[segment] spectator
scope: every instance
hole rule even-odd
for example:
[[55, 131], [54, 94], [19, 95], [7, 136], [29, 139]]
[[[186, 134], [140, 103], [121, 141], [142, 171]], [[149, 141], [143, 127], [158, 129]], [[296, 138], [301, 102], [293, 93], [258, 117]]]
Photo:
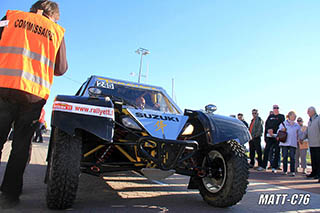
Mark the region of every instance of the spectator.
[[306, 177], [310, 178], [319, 179], [319, 183], [320, 181], [320, 117], [318, 116], [314, 107], [309, 107], [307, 112], [310, 118], [309, 122], [308, 123], [307, 131], [305, 131], [302, 137], [299, 138], [302, 140], [308, 138], [309, 145], [310, 149], [311, 159], [312, 172]]
[[249, 128], [248, 124], [243, 118], [243, 114], [242, 113], [238, 113], [237, 118], [238, 116], [238, 119], [244, 123], [247, 128]]
[[274, 150], [274, 158], [271, 163], [272, 171], [275, 174], [278, 167], [278, 163], [280, 158], [280, 150], [279, 143], [276, 138], [276, 135], [275, 135], [278, 130], [279, 126], [285, 119], [284, 115], [279, 113], [279, 106], [277, 105], [273, 105], [273, 114], [269, 115], [266, 122], [265, 127], [265, 135], [266, 145], [264, 150], [263, 163], [263, 169], [266, 169], [270, 150]]
[[[268, 160], [270, 163], [269, 167], [266, 169], [272, 169], [271, 165], [272, 163], [270, 162], [272, 162], [274, 158], [274, 153], [275, 151], [274, 146], [270, 151], [269, 153]], [[269, 112], [269, 115], [273, 115], [274, 114], [272, 110]], [[281, 162], [280, 162], [278, 164], [278, 168], [279, 166]], [[266, 142], [266, 138], [264, 138], [265, 140]], [[280, 160], [280, 159], [279, 157], [279, 162]]]
[[279, 145], [282, 149], [283, 159], [283, 171], [285, 175], [287, 174], [288, 160], [288, 155], [290, 155], [290, 168], [291, 176], [295, 176], [295, 154], [298, 142], [298, 132], [301, 132], [301, 127], [295, 122], [296, 118], [296, 116], [295, 112], [291, 111], [290, 111], [287, 116], [287, 120], [281, 123], [279, 127], [278, 132], [281, 130], [287, 132], [287, 138], [285, 142], [280, 142]]
[[261, 142], [261, 138], [263, 131], [263, 123], [262, 119], [258, 116], [258, 111], [257, 109], [253, 109], [252, 112], [253, 119], [251, 121], [249, 130], [253, 139], [249, 141], [250, 158], [250, 162], [249, 167], [252, 168], [254, 167], [255, 161], [255, 154], [257, 151], [258, 159], [258, 170], [261, 170], [263, 165], [262, 164], [262, 157]]
[[45, 111], [43, 107], [42, 109], [39, 120], [38, 120], [37, 124], [36, 135], [34, 139], [33, 138], [33, 142], [39, 143], [43, 143], [42, 130], [44, 128], [45, 122]]
[[[308, 147], [308, 142], [307, 140], [301, 141], [303, 140], [298, 140], [298, 146], [296, 152], [295, 160], [296, 172], [298, 172], [299, 163], [300, 165], [301, 163], [302, 173], [305, 174], [306, 174], [306, 158], [307, 152], [309, 145]], [[301, 127], [301, 131], [304, 132], [306, 131], [307, 127], [303, 125], [303, 119], [300, 117], [298, 117], [297, 121], [300, 127]], [[300, 164], [299, 161], [299, 157], [300, 159]]]

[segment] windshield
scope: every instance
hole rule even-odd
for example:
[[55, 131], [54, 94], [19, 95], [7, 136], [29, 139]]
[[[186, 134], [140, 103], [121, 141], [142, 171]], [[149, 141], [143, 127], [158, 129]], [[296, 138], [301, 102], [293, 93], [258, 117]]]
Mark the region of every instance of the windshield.
[[113, 96], [117, 98], [122, 98], [125, 102], [129, 102], [130, 104], [135, 106], [140, 109], [147, 109], [160, 111], [162, 112], [178, 114], [178, 110], [173, 106], [167, 98], [161, 91], [157, 91], [140, 88], [138, 88], [110, 83], [104, 83], [102, 86], [101, 82], [97, 81], [95, 85], [101, 89], [102, 89], [102, 95], [107, 96]]

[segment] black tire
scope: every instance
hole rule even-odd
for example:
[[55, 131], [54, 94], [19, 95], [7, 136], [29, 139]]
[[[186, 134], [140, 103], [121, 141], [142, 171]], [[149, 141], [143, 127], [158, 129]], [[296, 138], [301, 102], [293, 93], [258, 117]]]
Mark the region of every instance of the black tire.
[[48, 208], [53, 209], [66, 209], [72, 207], [74, 200], [75, 200], [78, 186], [80, 171], [81, 149], [81, 141], [78, 137], [73, 137], [62, 131], [55, 127], [52, 141], [51, 155], [49, 161], [48, 170], [48, 174], [47, 191], [46, 200]]
[[[200, 193], [205, 201], [210, 205], [217, 207], [226, 207], [234, 205], [240, 201], [246, 192], [248, 181], [249, 171], [249, 167], [246, 156], [245, 157], [244, 147], [235, 141], [229, 141], [215, 148], [212, 148], [204, 158], [202, 162], [202, 166], [212, 168], [211, 171], [219, 171], [208, 177], [204, 177], [200, 179], [199, 183], [199, 187]], [[210, 162], [206, 159], [209, 158]]]

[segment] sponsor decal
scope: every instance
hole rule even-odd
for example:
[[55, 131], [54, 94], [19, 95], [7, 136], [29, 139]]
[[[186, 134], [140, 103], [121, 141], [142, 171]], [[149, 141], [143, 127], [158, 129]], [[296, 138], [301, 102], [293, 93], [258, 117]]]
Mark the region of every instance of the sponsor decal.
[[185, 125], [188, 118], [187, 116], [165, 113], [157, 111], [147, 109], [143, 110], [131, 108], [127, 108], [127, 109], [131, 116], [135, 118], [138, 123], [143, 126], [150, 136], [165, 139], [176, 140], [179, 134]]
[[145, 113], [137, 112], [134, 114], [138, 117], [143, 118], [143, 117], [145, 118], [158, 120], [162, 120], [175, 122], [179, 122], [179, 121], [178, 117], [173, 116], [169, 116], [161, 115], [153, 114]]
[[82, 104], [74, 103], [59, 101], [55, 101], [53, 105], [53, 111], [60, 111], [74, 113], [89, 115], [94, 116], [110, 118], [114, 119], [114, 109], [112, 108], [99, 106]]
[[159, 131], [161, 129], [163, 136], [164, 134], [164, 129], [162, 129], [168, 125], [164, 124], [163, 125], [163, 120], [159, 121], [157, 121], [157, 123], [153, 126], [156, 126], [158, 128], [154, 131]]
[[53, 109], [59, 109], [68, 111], [72, 111], [72, 107], [73, 109], [72, 105], [70, 105], [66, 103], [59, 103], [55, 102], [53, 105]]

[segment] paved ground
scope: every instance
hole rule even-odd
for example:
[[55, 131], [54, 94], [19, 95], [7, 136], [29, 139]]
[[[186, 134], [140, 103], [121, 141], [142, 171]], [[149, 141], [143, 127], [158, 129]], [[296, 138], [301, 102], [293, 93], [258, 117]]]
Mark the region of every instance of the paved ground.
[[[93, 177], [85, 174], [81, 175], [79, 189], [74, 207], [67, 211], [79, 212], [168, 212], [237, 212], [320, 212], [320, 184], [315, 180], [307, 180], [304, 175], [299, 174], [295, 177], [284, 176], [279, 173], [275, 175], [269, 171], [265, 172], [258, 172], [250, 169], [249, 187], [246, 194], [240, 203], [232, 207], [223, 209], [211, 207], [204, 202], [198, 192], [194, 190], [187, 190], [187, 185], [189, 178], [181, 175], [175, 175], [165, 180], [163, 184], [157, 184], [149, 181], [145, 178], [131, 172], [122, 172], [109, 174], [103, 178]], [[31, 160], [25, 171], [25, 183], [20, 205], [13, 209], [0, 212], [52, 212], [46, 208], [45, 197], [46, 186], [43, 182], [46, 165], [45, 161], [48, 143], [46, 137], [46, 142], [42, 144], [33, 144]], [[287, 195], [291, 200], [286, 199], [283, 205], [258, 205], [259, 199], [261, 195], [266, 193], [270, 196], [275, 193], [280, 193], [285, 196]], [[0, 179], [2, 179], [11, 143], [7, 142], [3, 151], [3, 157], [0, 169]], [[297, 195], [305, 198], [310, 195], [310, 200], [307, 205], [294, 203]]]

